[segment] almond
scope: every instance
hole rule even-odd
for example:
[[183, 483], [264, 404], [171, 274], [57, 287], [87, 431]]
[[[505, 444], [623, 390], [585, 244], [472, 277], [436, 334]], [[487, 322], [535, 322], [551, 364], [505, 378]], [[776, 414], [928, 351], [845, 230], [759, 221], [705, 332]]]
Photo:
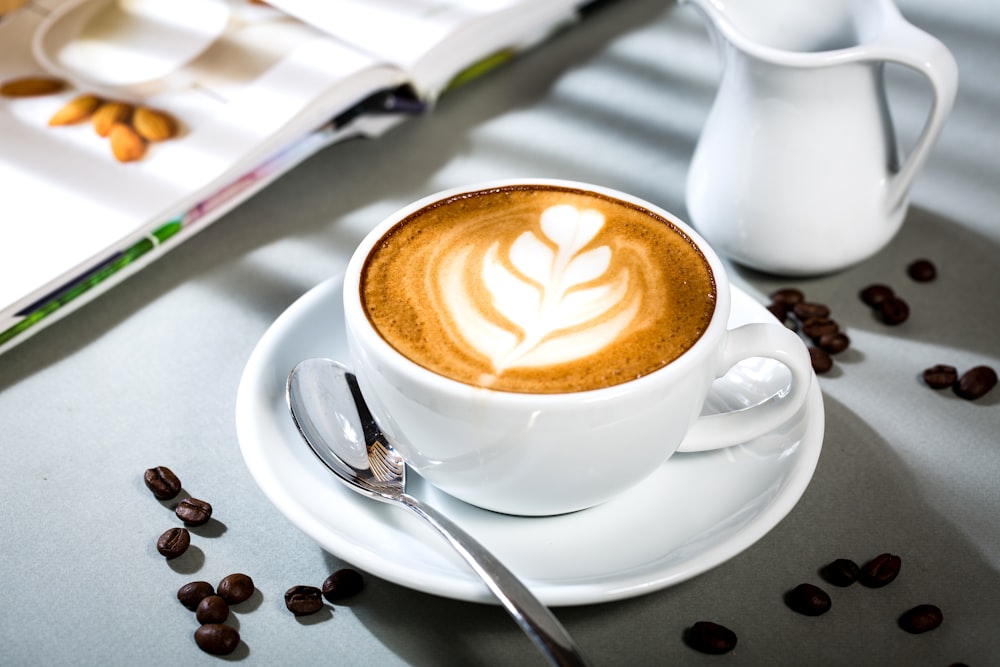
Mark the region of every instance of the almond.
[[135, 111], [132, 123], [138, 134], [148, 141], [155, 142], [167, 140], [176, 136], [178, 131], [177, 121], [168, 113], [146, 107], [138, 106]]
[[133, 111], [133, 105], [124, 102], [108, 101], [100, 105], [93, 114], [92, 119], [92, 123], [95, 130], [98, 135], [104, 137], [108, 136], [111, 129], [116, 123], [127, 123], [131, 116]]
[[132, 127], [125, 123], [118, 122], [112, 125], [108, 134], [113, 155], [120, 162], [126, 163], [140, 160], [145, 154], [147, 148], [146, 143]]
[[0, 85], [0, 95], [7, 97], [26, 97], [46, 95], [58, 92], [67, 85], [63, 80], [50, 77], [30, 76], [9, 80]]
[[70, 101], [55, 113], [48, 121], [49, 126], [59, 126], [79, 123], [89, 118], [102, 102], [100, 98], [92, 94], [86, 94], [77, 97]]

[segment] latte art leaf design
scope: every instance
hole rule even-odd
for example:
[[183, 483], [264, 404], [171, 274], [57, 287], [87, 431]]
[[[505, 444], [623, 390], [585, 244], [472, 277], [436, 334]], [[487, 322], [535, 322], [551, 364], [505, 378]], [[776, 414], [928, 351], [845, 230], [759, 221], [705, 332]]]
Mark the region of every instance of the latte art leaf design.
[[[588, 248], [605, 224], [603, 215], [591, 209], [581, 210], [569, 205], [557, 205], [544, 210], [540, 220], [541, 239], [534, 231], [524, 231], [505, 250], [497, 240], [485, 251], [480, 268], [467, 266], [473, 256], [471, 252], [458, 253], [443, 273], [447, 305], [464, 339], [478, 351], [490, 358], [497, 374], [509, 368], [546, 366], [582, 358], [598, 351], [614, 340], [634, 318], [640, 308], [638, 295], [628, 296], [629, 273], [626, 267], [611, 273], [612, 249], [606, 245]], [[476, 300], [469, 292], [481, 293], [483, 287], [495, 310], [509, 326], [499, 326], [475, 306]]]

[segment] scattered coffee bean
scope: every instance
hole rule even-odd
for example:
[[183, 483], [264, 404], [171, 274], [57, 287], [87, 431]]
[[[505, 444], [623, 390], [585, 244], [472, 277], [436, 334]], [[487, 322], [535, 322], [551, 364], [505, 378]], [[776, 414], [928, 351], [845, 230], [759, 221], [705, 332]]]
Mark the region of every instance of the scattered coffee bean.
[[731, 652], [737, 644], [737, 636], [733, 631], [721, 625], [707, 621], [698, 621], [685, 634], [686, 643], [692, 648], [707, 654], [719, 655]]
[[176, 558], [184, 554], [190, 545], [190, 535], [188, 530], [184, 528], [174, 527], [164, 532], [157, 540], [157, 551], [168, 560]]
[[938, 364], [923, 371], [922, 377], [927, 386], [934, 389], [940, 389], [952, 386], [958, 379], [957, 369], [953, 366], [942, 364]]
[[838, 333], [840, 329], [838, 324], [833, 320], [828, 317], [815, 317], [804, 321], [802, 327], [802, 333], [816, 342], [825, 335]]
[[792, 311], [799, 320], [803, 322], [815, 318], [825, 318], [829, 316], [830, 312], [829, 307], [823, 304], [812, 302], [804, 302], [797, 303], [792, 307]]
[[212, 514], [212, 506], [208, 502], [193, 498], [184, 498], [175, 508], [175, 515], [188, 526], [199, 526], [208, 522]]
[[334, 572], [322, 583], [322, 593], [326, 600], [333, 602], [354, 596], [360, 592], [364, 585], [363, 578], [360, 573], [353, 569], [345, 568]]
[[853, 561], [849, 559], [836, 559], [823, 568], [822, 575], [826, 581], [836, 586], [843, 587], [849, 586], [858, 580], [860, 569], [858, 565]]
[[169, 500], [177, 496], [182, 487], [178, 477], [168, 468], [164, 466], [159, 466], [145, 470], [144, 475], [144, 483], [157, 499], [162, 500]]
[[830, 596], [824, 591], [815, 585], [804, 583], [797, 586], [786, 595], [785, 600], [787, 605], [793, 610], [801, 614], [811, 616], [819, 616], [830, 610], [832, 602]]
[[771, 302], [766, 308], [773, 316], [781, 322], [784, 322], [787, 318], [789, 310], [789, 306], [783, 303]]
[[975, 400], [985, 395], [997, 384], [998, 378], [996, 371], [988, 366], [981, 365], [970, 369], [960, 377], [954, 387], [954, 393], [961, 398], [968, 400]]
[[209, 595], [201, 600], [196, 609], [196, 619], [202, 624], [222, 623], [228, 618], [230, 611], [228, 603], [219, 595]]
[[887, 299], [894, 296], [894, 291], [888, 286], [881, 284], [872, 284], [860, 291], [860, 299], [867, 305], [874, 308]]
[[867, 587], [875, 588], [882, 587], [892, 582], [899, 574], [901, 567], [901, 557], [888, 553], [882, 553], [862, 566], [859, 577], [860, 582]]
[[322, 592], [318, 587], [306, 585], [296, 585], [286, 591], [284, 595], [285, 607], [296, 616], [302, 616], [316, 613], [324, 607]]
[[892, 296], [880, 302], [876, 308], [876, 312], [881, 321], [885, 324], [895, 326], [903, 323], [908, 319], [910, 312], [908, 304], [901, 298], [897, 296]]
[[203, 624], [196, 630], [194, 635], [196, 643], [204, 652], [214, 655], [229, 655], [236, 649], [240, 642], [239, 632], [231, 626], [218, 623]]
[[240, 573], [233, 573], [223, 578], [217, 586], [217, 593], [230, 605], [241, 603], [250, 598], [255, 589], [252, 579], [248, 575]]
[[924, 259], [918, 259], [911, 263], [907, 268], [908, 275], [914, 280], [918, 282], [926, 282], [933, 281], [936, 277], [936, 267], [930, 260]]
[[930, 604], [922, 604], [916, 606], [902, 614], [898, 621], [900, 627], [909, 633], [918, 634], [930, 631], [940, 626], [943, 621], [943, 615], [941, 610], [937, 606]]
[[850, 345], [850, 340], [848, 336], [841, 332], [836, 332], [821, 336], [817, 342], [818, 347], [828, 354], [838, 354], [847, 349]]
[[822, 374], [831, 370], [833, 363], [832, 359], [827, 352], [817, 347], [811, 346], [808, 349], [812, 367], [816, 374]]
[[195, 611], [202, 600], [209, 596], [215, 595], [215, 591], [210, 583], [203, 581], [194, 581], [183, 585], [177, 592], [177, 598], [188, 610]]
[[804, 301], [804, 295], [801, 290], [794, 288], [782, 288], [772, 293], [770, 297], [773, 303], [785, 305], [789, 309], [796, 304]]

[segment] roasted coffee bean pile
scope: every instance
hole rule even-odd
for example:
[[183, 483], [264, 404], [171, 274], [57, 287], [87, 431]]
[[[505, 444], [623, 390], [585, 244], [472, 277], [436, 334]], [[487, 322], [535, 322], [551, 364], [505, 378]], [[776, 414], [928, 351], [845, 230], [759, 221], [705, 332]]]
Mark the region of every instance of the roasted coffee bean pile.
[[[182, 485], [177, 475], [167, 466], [157, 466], [144, 471], [144, 483], [157, 500], [168, 501], [177, 497], [182, 492]], [[210, 520], [212, 515], [212, 506], [208, 502], [191, 497], [184, 497], [173, 508], [175, 516], [183, 522], [185, 526], [191, 527], [202, 526]], [[174, 527], [167, 530], [158, 537], [156, 548], [158, 552], [169, 560], [179, 557], [187, 551], [191, 542], [190, 532], [185, 528]]]
[[[243, 573], [233, 573], [220, 580], [217, 588], [204, 581], [189, 582], [177, 591], [177, 599], [188, 609], [195, 612], [195, 617], [200, 625], [194, 634], [195, 642], [203, 651], [215, 655], [230, 655], [240, 643], [240, 636], [236, 628], [225, 624], [230, 614], [230, 605], [245, 601], [252, 595], [255, 589], [251, 578]], [[157, 551], [168, 560], [182, 556], [188, 549], [191, 542], [189, 527], [203, 526], [211, 519], [213, 510], [210, 503], [193, 497], [184, 497], [173, 508], [174, 515], [188, 527], [171, 527], [157, 539]], [[182, 492], [182, 485], [178, 476], [167, 466], [159, 466], [145, 470], [144, 484], [159, 501], [171, 501]]]
[[[822, 568], [819, 573], [828, 583], [841, 588], [849, 586], [857, 582], [869, 588], [882, 588], [893, 582], [900, 575], [902, 562], [900, 556], [886, 552], [876, 556], [860, 566], [851, 559], [838, 558]], [[826, 592], [817, 586], [804, 582], [785, 595], [785, 603], [793, 610], [804, 615], [817, 616], [826, 613], [832, 607], [832, 600]], [[930, 604], [920, 604], [903, 613], [898, 620], [898, 625], [906, 631], [915, 634], [926, 632], [940, 626], [943, 620], [943, 614], [939, 608]]]
[[976, 400], [986, 395], [997, 385], [998, 379], [997, 373], [992, 367], [981, 365], [970, 369], [960, 376], [954, 366], [943, 364], [938, 364], [923, 371], [922, 378], [925, 384], [932, 389], [939, 389], [952, 388], [954, 394], [966, 400]]
[[177, 599], [188, 609], [195, 612], [195, 617], [199, 625], [194, 634], [195, 642], [203, 651], [215, 655], [228, 655], [235, 651], [241, 640], [239, 632], [236, 628], [225, 623], [230, 618], [231, 606], [247, 601], [256, 590], [253, 581], [248, 575], [241, 573], [233, 573], [223, 578], [215, 588], [207, 581], [195, 581], [182, 585], [177, 592]]
[[910, 310], [908, 303], [896, 294], [892, 288], [883, 284], [873, 284], [863, 288], [859, 294], [862, 301], [872, 309], [877, 318], [885, 324], [892, 326], [900, 325], [909, 318]]
[[[819, 375], [833, 369], [833, 356], [849, 348], [850, 339], [830, 317], [830, 308], [821, 303], [808, 302], [800, 288], [784, 287], [771, 294], [767, 309], [788, 327], [799, 332], [807, 342], [813, 369]], [[925, 369], [922, 374], [923, 382], [932, 389], [951, 388], [956, 396], [971, 401], [983, 397], [998, 384], [997, 370], [985, 365], [977, 366], [960, 375], [955, 367], [947, 364], [937, 364]], [[888, 284], [874, 283], [860, 290], [859, 297], [883, 324], [895, 326], [907, 321], [910, 315], [910, 306]], [[909, 277], [916, 282], [931, 282], [937, 278], [937, 268], [929, 259], [921, 258], [910, 263], [906, 270]]]
[[331, 603], [357, 595], [362, 589], [364, 585], [362, 575], [354, 569], [344, 568], [333, 573], [323, 582], [321, 588], [309, 585], [297, 585], [287, 590], [284, 596], [286, 608], [298, 617], [313, 614], [324, 608], [323, 598]]
[[832, 356], [841, 353], [850, 346], [850, 339], [841, 329], [838, 323], [830, 317], [831, 312], [829, 307], [821, 303], [806, 301], [804, 293], [797, 288], [788, 287], [777, 290], [770, 295], [771, 301], [767, 308], [777, 319], [797, 332], [810, 343], [808, 349], [813, 369], [819, 375], [831, 370], [833, 366]]
[[[194, 634], [195, 642], [200, 649], [212, 655], [231, 655], [241, 643], [240, 631], [227, 623], [233, 606], [248, 601], [257, 589], [252, 578], [244, 573], [232, 573], [222, 578], [216, 586], [206, 581], [192, 581], [181, 586], [176, 595], [179, 602], [194, 614], [199, 625]], [[345, 568], [334, 572], [325, 579], [320, 587], [301, 585], [290, 588], [284, 595], [285, 607], [298, 617], [315, 613], [324, 607], [324, 599], [331, 603], [357, 595], [365, 587], [362, 575], [353, 569]], [[182, 485], [177, 475], [164, 465], [145, 470], [144, 483], [158, 500], [165, 501], [173, 500], [182, 492]], [[174, 514], [187, 526], [195, 527], [206, 524], [212, 517], [212, 507], [208, 502], [187, 496], [174, 506]], [[162, 533], [157, 542], [157, 551], [167, 559], [177, 558], [187, 551], [190, 544], [190, 533], [186, 527], [173, 527]]]
[[[839, 588], [847, 587], [857, 583], [872, 589], [882, 588], [893, 582], [901, 572], [902, 561], [898, 555], [886, 552], [878, 555], [859, 566], [854, 560], [843, 558], [835, 559], [820, 569], [820, 575], [828, 583]], [[706, 654], [724, 654], [733, 651], [737, 643], [737, 635], [731, 629], [710, 621], [700, 621], [685, 630], [684, 641], [690, 647]], [[828, 612], [833, 607], [831, 596], [819, 586], [806, 582], [796, 586], [785, 594], [784, 602], [791, 610], [806, 616], [820, 616]], [[940, 608], [932, 604], [920, 604], [902, 613], [897, 620], [898, 627], [911, 634], [920, 634], [938, 628], [943, 623], [943, 614]], [[962, 663], [954, 663], [956, 667]]]

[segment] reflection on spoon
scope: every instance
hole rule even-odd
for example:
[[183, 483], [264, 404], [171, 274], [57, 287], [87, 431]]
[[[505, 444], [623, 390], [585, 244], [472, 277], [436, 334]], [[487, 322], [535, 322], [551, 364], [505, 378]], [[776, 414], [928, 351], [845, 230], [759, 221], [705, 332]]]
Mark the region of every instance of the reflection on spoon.
[[303, 438], [320, 460], [349, 488], [367, 497], [407, 508], [422, 518], [448, 541], [482, 579], [509, 613], [552, 665], [566, 667], [586, 664], [575, 643], [558, 620], [506, 567], [465, 531], [434, 509], [405, 493], [405, 462], [393, 448], [370, 415], [353, 374], [336, 362], [326, 359], [308, 359], [295, 366], [287, 380], [286, 395], [293, 418]]
[[120, 87], [142, 84], [161, 79], [177, 71], [207, 49], [225, 31], [231, 10], [225, 0], [76, 0], [62, 5], [50, 14], [36, 32], [33, 41], [34, 54], [41, 64], [55, 74], [97, 85]]

